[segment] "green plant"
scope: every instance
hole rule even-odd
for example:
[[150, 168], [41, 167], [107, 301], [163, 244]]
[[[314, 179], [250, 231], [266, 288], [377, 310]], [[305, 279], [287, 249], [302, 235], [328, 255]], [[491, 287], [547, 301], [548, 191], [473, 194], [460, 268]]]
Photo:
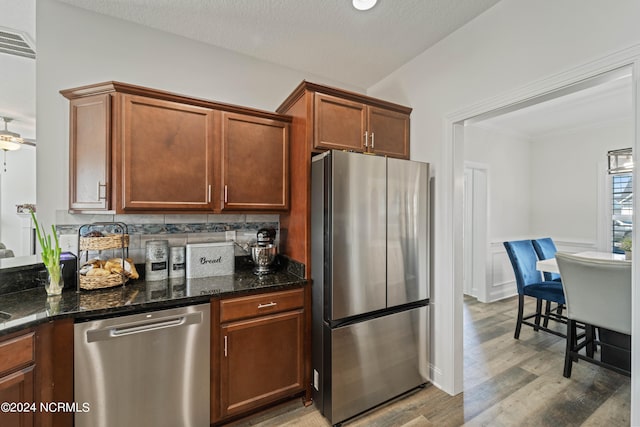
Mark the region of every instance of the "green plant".
[[40, 226], [33, 211], [31, 211], [31, 216], [35, 226], [38, 240], [42, 250], [41, 255], [42, 260], [50, 275], [54, 278], [60, 278], [60, 257], [61, 251], [57, 235], [54, 227], [52, 224], [52, 234], [50, 235], [45, 233], [44, 227]]
[[621, 249], [628, 252], [632, 251], [632, 241], [631, 237], [624, 237], [620, 243], [620, 249]]

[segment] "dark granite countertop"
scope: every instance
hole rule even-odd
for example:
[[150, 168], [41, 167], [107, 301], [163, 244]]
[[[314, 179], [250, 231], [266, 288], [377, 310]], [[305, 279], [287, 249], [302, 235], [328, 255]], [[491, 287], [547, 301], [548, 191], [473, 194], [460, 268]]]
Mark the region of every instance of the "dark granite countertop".
[[0, 295], [0, 311], [12, 315], [7, 319], [3, 319], [0, 312], [0, 336], [55, 319], [72, 317], [78, 320], [119, 315], [208, 302], [212, 297], [237, 295], [275, 290], [304, 285], [306, 280], [281, 268], [271, 274], [260, 276], [253, 274], [250, 265], [241, 265], [233, 275], [212, 277], [197, 279], [174, 279], [148, 282], [143, 280], [131, 281], [125, 285], [112, 288], [76, 292], [75, 287], [67, 287], [61, 296], [47, 297], [43, 286], [17, 292]]

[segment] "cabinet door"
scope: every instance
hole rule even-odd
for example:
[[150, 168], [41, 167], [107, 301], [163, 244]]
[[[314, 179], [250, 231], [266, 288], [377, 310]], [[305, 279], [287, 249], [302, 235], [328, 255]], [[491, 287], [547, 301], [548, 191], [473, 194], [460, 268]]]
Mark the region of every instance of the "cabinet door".
[[229, 416], [244, 412], [304, 390], [303, 377], [303, 327], [304, 323], [303, 310], [298, 310], [227, 324], [221, 326], [222, 347], [220, 376], [221, 382], [221, 413], [223, 417]]
[[11, 404], [16, 404], [24, 406], [9, 409], [23, 409], [23, 411], [0, 411], [0, 426], [8, 426], [25, 427], [34, 425], [34, 413], [40, 409], [36, 406], [34, 412], [31, 407], [25, 409], [24, 404], [29, 404], [36, 405], [34, 397], [34, 366], [30, 366], [22, 370], [0, 377], [0, 402]]
[[69, 170], [70, 174], [69, 185], [69, 207], [71, 211], [78, 210], [108, 210], [110, 206], [109, 182], [111, 139], [111, 99], [109, 94], [103, 94], [72, 100], [70, 104], [70, 157]]
[[288, 176], [289, 168], [289, 124], [275, 120], [264, 119], [241, 114], [223, 113], [222, 148], [223, 168], [222, 177], [223, 197], [222, 210], [288, 210], [289, 196]]
[[118, 169], [122, 182], [118, 199], [122, 210], [126, 211], [147, 210], [171, 210], [208, 211], [213, 209], [212, 199], [214, 168], [214, 125], [215, 116], [213, 110], [179, 103], [130, 95], [122, 95], [122, 101], [120, 145], [117, 145], [121, 163]]
[[316, 93], [314, 104], [314, 149], [340, 149], [360, 151], [366, 151], [365, 133], [366, 129], [366, 108], [364, 104], [343, 99], [332, 96]]
[[368, 107], [369, 136], [370, 140], [370, 151], [374, 152], [378, 154], [407, 159], [409, 158], [409, 115], [375, 107]]

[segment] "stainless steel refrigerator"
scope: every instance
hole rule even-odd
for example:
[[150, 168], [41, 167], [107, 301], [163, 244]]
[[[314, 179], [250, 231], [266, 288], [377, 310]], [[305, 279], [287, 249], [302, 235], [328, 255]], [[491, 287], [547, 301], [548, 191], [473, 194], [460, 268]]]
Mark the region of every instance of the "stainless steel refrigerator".
[[427, 383], [429, 367], [429, 193], [429, 166], [425, 163], [334, 150], [314, 157], [312, 163], [312, 196], [311, 200], [313, 305], [312, 354], [314, 399], [319, 410], [333, 425], [338, 424], [386, 401]]

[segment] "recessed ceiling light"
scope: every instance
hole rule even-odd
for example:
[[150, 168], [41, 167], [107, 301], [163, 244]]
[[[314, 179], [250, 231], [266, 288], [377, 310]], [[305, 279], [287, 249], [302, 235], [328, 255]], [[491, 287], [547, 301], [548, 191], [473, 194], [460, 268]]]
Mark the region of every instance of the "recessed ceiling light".
[[374, 7], [377, 2], [377, 0], [353, 0], [352, 3], [354, 7], [355, 8], [362, 11], [368, 10]]

